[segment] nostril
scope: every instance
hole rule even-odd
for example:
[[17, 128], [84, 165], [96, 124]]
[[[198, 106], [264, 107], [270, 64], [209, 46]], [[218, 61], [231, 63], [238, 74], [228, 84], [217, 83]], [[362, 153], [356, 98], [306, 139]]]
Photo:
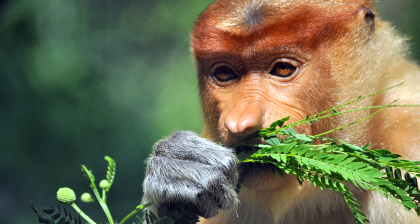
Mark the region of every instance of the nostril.
[[253, 131], [255, 129], [251, 127], [248, 127], [243, 131], [248, 132]]

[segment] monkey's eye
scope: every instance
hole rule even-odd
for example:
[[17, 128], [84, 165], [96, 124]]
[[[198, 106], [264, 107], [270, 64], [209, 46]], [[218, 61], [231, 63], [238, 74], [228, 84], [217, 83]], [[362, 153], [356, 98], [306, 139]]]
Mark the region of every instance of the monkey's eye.
[[218, 81], [223, 82], [224, 82], [237, 78], [237, 76], [235, 72], [228, 66], [221, 66], [217, 68], [216, 69], [214, 72], [214, 76]]
[[283, 62], [279, 62], [277, 63], [276, 63], [270, 72], [271, 75], [277, 76], [285, 78], [290, 76], [293, 75], [297, 68], [289, 63]]

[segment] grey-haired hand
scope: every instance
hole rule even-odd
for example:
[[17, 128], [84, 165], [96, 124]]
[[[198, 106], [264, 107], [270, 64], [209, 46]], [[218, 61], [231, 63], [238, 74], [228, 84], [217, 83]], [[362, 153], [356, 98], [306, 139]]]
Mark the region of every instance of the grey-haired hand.
[[153, 152], [147, 161], [147, 165], [146, 176], [143, 184], [144, 192], [143, 203], [151, 202], [156, 206], [171, 206], [182, 205], [186, 203], [195, 206], [200, 216], [207, 218], [215, 217], [218, 213], [218, 209], [227, 210], [236, 207], [238, 203], [237, 194], [235, 191], [238, 177], [237, 164], [237, 159], [232, 149], [223, 147], [206, 139], [200, 137], [193, 132], [187, 131], [180, 131], [167, 138], [161, 140], [155, 144]]

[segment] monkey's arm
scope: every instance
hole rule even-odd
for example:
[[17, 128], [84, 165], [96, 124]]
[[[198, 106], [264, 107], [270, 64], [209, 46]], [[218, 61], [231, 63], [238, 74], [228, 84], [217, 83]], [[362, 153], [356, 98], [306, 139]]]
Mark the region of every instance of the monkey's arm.
[[238, 203], [237, 195], [235, 191], [238, 177], [237, 166], [237, 158], [231, 149], [223, 147], [198, 136], [194, 132], [186, 131], [182, 131], [176, 133], [168, 138], [161, 140], [155, 144], [153, 152], [147, 161], [147, 165], [146, 176], [143, 184], [144, 192], [143, 203], [152, 202], [154, 206], [170, 206], [182, 205], [186, 203], [195, 206], [200, 216], [207, 218], [213, 217], [218, 214], [218, 209], [228, 210], [235, 207]]

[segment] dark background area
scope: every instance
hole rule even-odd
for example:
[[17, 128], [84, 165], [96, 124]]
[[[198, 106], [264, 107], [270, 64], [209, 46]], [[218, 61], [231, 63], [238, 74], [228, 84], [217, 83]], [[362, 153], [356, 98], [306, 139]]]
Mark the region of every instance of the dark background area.
[[[92, 170], [98, 182], [105, 177], [107, 162], [103, 159], [106, 154], [115, 159], [117, 166], [116, 180], [107, 199], [114, 219], [120, 220], [140, 203], [145, 166], [144, 161], [156, 141], [174, 130], [186, 129], [200, 132], [201, 120], [194, 67], [189, 50], [189, 34], [195, 18], [211, 1], [186, 0], [182, 1], [163, 0], [12, 0], [0, 0], [0, 223], [37, 223], [37, 218], [29, 206], [29, 200], [41, 207], [40, 201], [56, 203], [55, 194], [59, 187], [71, 187], [79, 197], [83, 192], [91, 192], [88, 182], [80, 170], [80, 163]], [[384, 0], [379, 3], [378, 16], [392, 22], [404, 34], [410, 37], [412, 59], [417, 61], [420, 57], [420, 0]], [[99, 223], [105, 223], [106, 219], [98, 204], [85, 205], [77, 201], [78, 206]]]

